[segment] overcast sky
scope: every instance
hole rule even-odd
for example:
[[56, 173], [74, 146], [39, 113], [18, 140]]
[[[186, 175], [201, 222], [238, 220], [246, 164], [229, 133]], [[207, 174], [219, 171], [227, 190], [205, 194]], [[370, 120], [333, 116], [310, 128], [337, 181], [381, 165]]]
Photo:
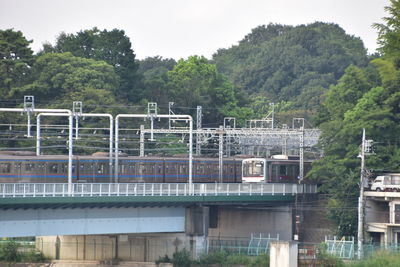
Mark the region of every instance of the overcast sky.
[[0, 29], [7, 29], [11, 28], [22, 31], [26, 38], [33, 41], [32, 48], [37, 52], [45, 41], [53, 43], [60, 32], [75, 33], [81, 30], [96, 27], [109, 30], [116, 28], [123, 29], [130, 39], [137, 58], [142, 59], [146, 57], [159, 55], [165, 58], [186, 58], [191, 55], [203, 55], [209, 58], [220, 48], [229, 48], [240, 40], [254, 28], [262, 24], [275, 23], [293, 25], [306, 24], [318, 21], [338, 23], [347, 33], [361, 38], [370, 53], [374, 52], [377, 46], [376, 41], [377, 36], [376, 31], [370, 26], [376, 22], [382, 22], [381, 18], [388, 15], [384, 12], [384, 6], [389, 6], [389, 0], [112, 0], [0, 0]]

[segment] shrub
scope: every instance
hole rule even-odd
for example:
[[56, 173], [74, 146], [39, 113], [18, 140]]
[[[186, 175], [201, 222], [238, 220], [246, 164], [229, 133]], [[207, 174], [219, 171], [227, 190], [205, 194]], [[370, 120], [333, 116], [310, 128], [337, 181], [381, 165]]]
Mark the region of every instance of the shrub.
[[173, 255], [172, 262], [174, 267], [190, 267], [192, 262], [190, 255], [190, 253], [185, 249], [182, 250], [177, 252], [176, 251]]
[[198, 262], [200, 265], [203, 264], [218, 264], [221, 266], [226, 260], [228, 256], [228, 252], [224, 250], [220, 250], [204, 255], [201, 256]]
[[376, 253], [372, 256], [361, 261], [354, 262], [349, 264], [348, 266], [351, 267], [396, 267], [400, 266], [400, 254], [396, 253], [392, 253], [385, 251], [381, 251]]
[[317, 256], [318, 262], [320, 265], [321, 266], [333, 266], [338, 267], [345, 266], [344, 262], [339, 258], [338, 257], [327, 252], [327, 245], [324, 243], [322, 243], [318, 246], [316, 256]]
[[230, 266], [234, 264], [246, 265], [250, 264], [251, 260], [249, 256], [241, 254], [237, 254], [235, 255], [229, 255], [226, 260], [226, 264], [225, 262], [224, 266]]
[[268, 254], [260, 254], [255, 258], [247, 265], [245, 266], [252, 267], [269, 267], [270, 259], [270, 255]]
[[0, 247], [0, 260], [8, 262], [16, 262], [20, 261], [21, 257], [21, 254], [18, 252], [19, 244], [14, 241], [11, 241], [4, 244]]
[[23, 254], [22, 257], [22, 261], [25, 262], [42, 262], [46, 261], [46, 259], [43, 254], [43, 253], [35, 249], [33, 249], [28, 252]]
[[166, 255], [162, 257], [159, 257], [159, 259], [155, 261], [155, 262], [157, 266], [161, 263], [171, 263], [171, 259], [167, 256], [169, 255]]

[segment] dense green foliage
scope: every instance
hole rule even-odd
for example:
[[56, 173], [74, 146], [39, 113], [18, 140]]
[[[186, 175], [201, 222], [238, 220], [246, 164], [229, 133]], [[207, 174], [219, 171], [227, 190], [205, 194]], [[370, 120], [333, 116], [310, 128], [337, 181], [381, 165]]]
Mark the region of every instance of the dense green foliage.
[[222, 250], [206, 254], [201, 255], [197, 260], [192, 260], [188, 251], [185, 249], [174, 253], [171, 260], [166, 254], [164, 257], [160, 257], [156, 262], [157, 266], [161, 263], [173, 263], [173, 266], [179, 267], [200, 266], [204, 267], [209, 266], [227, 267], [234, 266], [243, 266], [254, 267], [269, 266], [269, 254], [261, 254], [258, 256], [249, 256], [241, 254], [232, 254], [228, 251]]
[[116, 95], [120, 98], [126, 98], [131, 101], [136, 101], [140, 100], [141, 92], [138, 81], [137, 72], [138, 65], [135, 61], [135, 55], [130, 41], [123, 30], [115, 29], [111, 31], [104, 30], [102, 31], [96, 28], [92, 28], [94, 29], [81, 31], [76, 34], [71, 34], [61, 33], [58, 37], [55, 45], [46, 44], [41, 53], [47, 53], [51, 52], [62, 53], [69, 52], [78, 57], [103, 61], [112, 66], [119, 79], [119, 83], [114, 88]]
[[218, 68], [222, 73], [227, 75], [233, 83], [251, 95], [261, 95], [266, 97], [272, 102], [286, 101], [291, 103], [291, 109], [302, 109], [315, 110], [319, 105], [323, 93], [343, 74], [345, 69], [351, 64], [358, 66], [364, 66], [368, 63], [365, 49], [360, 39], [346, 34], [338, 25], [317, 22], [309, 25], [302, 25], [294, 27], [276, 24], [263, 25], [256, 28], [236, 45], [228, 49], [220, 49], [213, 57]]
[[[322, 131], [320, 142], [325, 154], [324, 158], [314, 164], [310, 176], [318, 180], [322, 185], [320, 190], [332, 195], [329, 205], [329, 215], [338, 225], [338, 235], [355, 235], [357, 224], [357, 200], [359, 193], [360, 169], [360, 161], [358, 157], [361, 141], [362, 128], [366, 129], [367, 139], [373, 139], [376, 143], [374, 149], [375, 154], [367, 156], [366, 168], [372, 171], [372, 177], [381, 170], [392, 171], [399, 171], [400, 156], [399, 139], [398, 133], [400, 129], [400, 71], [396, 64], [397, 59], [392, 57], [393, 45], [392, 40], [386, 40], [387, 35], [380, 34], [382, 44], [390, 43], [390, 48], [382, 47], [381, 51], [385, 52], [382, 58], [372, 60], [369, 66], [365, 68], [360, 68], [353, 66], [348, 67], [343, 75], [335, 86], [331, 86], [325, 95], [315, 122]], [[397, 12], [390, 20], [399, 23], [400, 18]], [[393, 5], [398, 6], [398, 1], [392, 1]]]
[[8, 29], [10, 30], [0, 30], [0, 93], [3, 99], [7, 98], [8, 94], [15, 86], [19, 86], [25, 83], [31, 67], [34, 61], [33, 51], [29, 47], [30, 41], [27, 40], [20, 31], [15, 31]]
[[168, 106], [168, 101], [176, 101], [169, 96], [168, 83], [168, 72], [172, 70], [176, 64], [176, 61], [172, 59], [164, 59], [158, 56], [156, 57], [150, 57], [143, 60], [139, 61], [139, 65], [138, 74], [142, 78], [143, 90], [143, 97], [142, 102], [156, 102], [159, 106], [164, 107]]
[[233, 84], [218, 72], [214, 64], [210, 64], [205, 57], [192, 56], [185, 60], [180, 60], [168, 74], [170, 94], [171, 98], [176, 100], [177, 105], [187, 107], [192, 107], [201, 106], [206, 107], [203, 113], [206, 119], [205, 123], [214, 122], [220, 122], [226, 117], [235, 115], [240, 121], [249, 111], [245, 108], [239, 108], [235, 90]]
[[18, 250], [21, 246], [18, 242], [14, 241], [8, 241], [0, 243], [0, 262], [6, 262], [10, 263], [21, 262], [44, 262], [45, 258], [42, 253], [38, 251], [34, 248], [25, 248], [22, 253]]

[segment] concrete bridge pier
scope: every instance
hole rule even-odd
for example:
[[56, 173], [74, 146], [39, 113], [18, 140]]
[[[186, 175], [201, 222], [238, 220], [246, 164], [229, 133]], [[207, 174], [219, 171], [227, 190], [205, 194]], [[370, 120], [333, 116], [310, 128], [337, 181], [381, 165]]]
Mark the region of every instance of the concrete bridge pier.
[[[185, 249], [189, 250], [193, 257], [195, 258], [206, 252], [209, 220], [209, 208], [197, 205], [185, 208], [185, 220], [183, 232], [157, 233], [123, 233], [96, 235], [72, 235], [50, 236], [39, 236], [36, 240], [36, 248], [43, 252], [45, 256], [52, 259], [71, 260], [95, 260], [99, 261], [110, 260], [117, 258], [124, 261], [152, 262], [165, 255], [171, 258], [175, 252]], [[132, 224], [132, 232], [136, 229]], [[158, 229], [165, 229], [162, 226]], [[155, 227], [153, 231], [158, 231]], [[116, 231], [116, 228], [111, 231]]]

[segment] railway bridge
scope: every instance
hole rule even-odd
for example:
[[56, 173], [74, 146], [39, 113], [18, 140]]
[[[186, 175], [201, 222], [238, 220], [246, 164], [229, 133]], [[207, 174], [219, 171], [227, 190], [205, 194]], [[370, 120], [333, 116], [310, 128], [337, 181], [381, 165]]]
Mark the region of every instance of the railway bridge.
[[127, 184], [73, 184], [71, 189], [69, 184], [53, 183], [55, 184], [0, 184], [0, 237], [40, 236], [57, 235], [82, 235], [128, 233], [183, 232], [202, 232], [209, 226], [205, 221], [216, 220], [210, 212], [220, 207], [234, 207], [244, 210], [250, 208], [269, 208], [273, 211], [274, 207], [287, 206], [294, 201], [296, 194], [309, 194], [316, 193], [316, 186], [278, 183], [274, 184], [191, 184]]

